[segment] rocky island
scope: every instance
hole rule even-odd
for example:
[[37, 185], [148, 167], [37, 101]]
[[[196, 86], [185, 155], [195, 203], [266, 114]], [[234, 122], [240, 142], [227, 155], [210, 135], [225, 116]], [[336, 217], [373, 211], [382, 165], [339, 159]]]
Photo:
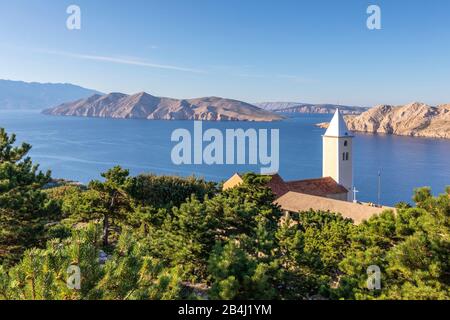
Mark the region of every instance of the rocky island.
[[[437, 106], [430, 106], [424, 103], [415, 102], [403, 106], [381, 105], [372, 108], [358, 116], [346, 116], [345, 119], [348, 127], [351, 131], [373, 133], [392, 134], [396, 135], [450, 139], [450, 104], [445, 104]], [[327, 128], [328, 123], [321, 123], [316, 126]]]
[[289, 113], [312, 114], [334, 114], [334, 113], [338, 107], [342, 114], [349, 115], [358, 115], [368, 110], [366, 107], [350, 106], [331, 104], [318, 104], [295, 102], [263, 102], [260, 103], [253, 104], [265, 110], [280, 113]]
[[44, 110], [43, 113], [48, 115], [69, 116], [96, 117], [130, 119], [167, 120], [204, 120], [219, 121], [224, 120], [247, 121], [275, 121], [283, 119], [282, 116], [241, 101], [216, 97], [210, 97], [191, 99], [177, 99], [153, 96], [144, 92], [131, 95], [120, 93], [112, 93], [105, 95], [95, 94], [88, 98], [62, 104], [56, 107]]

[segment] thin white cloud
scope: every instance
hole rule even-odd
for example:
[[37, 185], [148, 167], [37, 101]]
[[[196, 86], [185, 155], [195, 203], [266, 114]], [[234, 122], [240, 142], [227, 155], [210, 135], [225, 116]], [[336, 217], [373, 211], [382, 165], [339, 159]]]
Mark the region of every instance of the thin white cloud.
[[122, 58], [109, 56], [95, 55], [74, 53], [62, 51], [44, 50], [38, 49], [34, 51], [49, 54], [63, 56], [71, 58], [113, 63], [127, 65], [140, 66], [150, 68], [162, 69], [169, 70], [185, 72], [198, 73], [205, 73], [207, 72], [197, 69], [189, 68], [171, 65], [159, 64], [152, 63], [145, 61], [137, 59], [127, 58]]
[[240, 73], [242, 74], [237, 74], [238, 77], [249, 78], [269, 78], [269, 76], [260, 74], [256, 74]]
[[309, 79], [299, 76], [295, 75], [279, 74], [275, 77], [282, 79], [286, 79], [301, 83], [309, 83], [316, 82], [315, 80]]
[[283, 79], [295, 82], [302, 83], [309, 83], [316, 82], [316, 81], [299, 76], [295, 75], [278, 74], [276, 75], [262, 74], [258, 74], [241, 73], [235, 75], [239, 77], [250, 78], [258, 78], [271, 79], [275, 78], [279, 79]]

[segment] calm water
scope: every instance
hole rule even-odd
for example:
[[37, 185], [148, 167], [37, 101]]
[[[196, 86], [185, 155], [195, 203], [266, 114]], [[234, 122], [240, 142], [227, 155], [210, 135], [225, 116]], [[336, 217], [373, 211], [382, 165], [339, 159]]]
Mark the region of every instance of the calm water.
[[[117, 164], [129, 169], [132, 174], [151, 172], [162, 174], [195, 175], [218, 181], [225, 179], [235, 172], [258, 171], [258, 167], [221, 165], [209, 166], [177, 166], [172, 164], [170, 154], [174, 144], [169, 140], [173, 129], [182, 128], [193, 130], [193, 121], [163, 121], [123, 120], [45, 116], [33, 111], [0, 111], [0, 127], [5, 127], [7, 131], [16, 133], [19, 142], [24, 141], [31, 143], [33, 148], [30, 154], [34, 161], [40, 164], [42, 169], [52, 169], [53, 176], [85, 182], [100, 178], [99, 173]], [[357, 134], [354, 143], [354, 166], [355, 184], [360, 191], [358, 198], [365, 201], [377, 202], [377, 171], [382, 169], [382, 202], [389, 205], [402, 201], [410, 201], [413, 188], [420, 186], [431, 186], [435, 193], [443, 192], [445, 186], [450, 184], [450, 140], [445, 140]], [[280, 128], [280, 173], [284, 179], [298, 179], [320, 177], [322, 162], [322, 135], [325, 131], [313, 125], [319, 122], [330, 121], [331, 115], [305, 115], [280, 122], [271, 123], [219, 122], [204, 123], [204, 129], [216, 127], [222, 130], [229, 128]]]

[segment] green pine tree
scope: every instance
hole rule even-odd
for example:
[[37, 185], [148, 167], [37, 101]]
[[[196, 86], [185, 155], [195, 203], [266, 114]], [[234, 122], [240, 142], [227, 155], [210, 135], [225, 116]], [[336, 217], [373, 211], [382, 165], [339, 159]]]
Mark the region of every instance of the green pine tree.
[[14, 146], [16, 139], [15, 135], [8, 136], [4, 129], [0, 129], [0, 262], [9, 263], [20, 258], [21, 254], [28, 248], [45, 244], [45, 225], [57, 217], [59, 210], [56, 202], [49, 199], [42, 190], [43, 186], [50, 181], [50, 172], [43, 173], [38, 170], [38, 166], [33, 164], [30, 158], [26, 156], [32, 147], [25, 142], [19, 146]]

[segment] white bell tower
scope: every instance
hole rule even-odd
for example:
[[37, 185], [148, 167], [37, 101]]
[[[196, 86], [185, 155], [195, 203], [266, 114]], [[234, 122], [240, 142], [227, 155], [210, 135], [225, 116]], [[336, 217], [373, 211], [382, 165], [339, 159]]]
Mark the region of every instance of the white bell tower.
[[331, 177], [339, 184], [345, 187], [348, 191], [348, 201], [352, 201], [353, 176], [353, 163], [352, 144], [353, 136], [348, 130], [348, 129], [342, 115], [338, 109], [337, 109], [331, 122], [323, 138], [323, 177]]

